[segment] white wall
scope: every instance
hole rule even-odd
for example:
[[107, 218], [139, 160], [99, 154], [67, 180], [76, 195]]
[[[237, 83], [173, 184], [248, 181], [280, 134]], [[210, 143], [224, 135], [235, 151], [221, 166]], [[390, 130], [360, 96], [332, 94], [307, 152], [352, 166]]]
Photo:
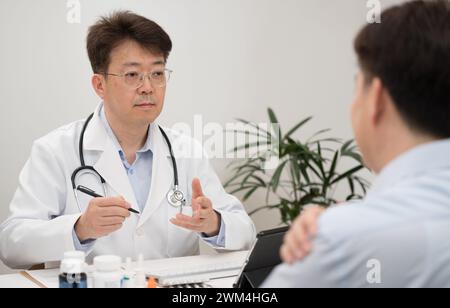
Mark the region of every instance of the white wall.
[[[29, 154], [32, 141], [59, 126], [88, 115], [99, 101], [90, 87], [91, 71], [85, 49], [86, 28], [99, 16], [115, 9], [129, 9], [157, 21], [171, 36], [175, 46], [167, 65], [175, 71], [169, 87], [162, 120], [169, 126], [177, 122], [192, 123], [194, 114], [201, 114], [205, 122], [227, 123], [238, 117], [260, 122], [266, 120], [266, 107], [274, 107], [284, 128], [311, 114], [315, 117], [307, 132], [329, 127], [333, 129], [333, 135], [345, 138], [352, 137], [347, 108], [352, 99], [354, 75], [357, 71], [356, 60], [352, 50], [352, 41], [358, 29], [364, 24], [367, 12], [366, 1], [358, 0], [158, 0], [139, 1], [135, 0], [81, 0], [81, 24], [69, 24], [66, 20], [67, 10], [65, 0], [1, 0], [0, 5], [0, 36], [2, 40], [0, 52], [0, 97], [1, 111], [0, 116], [1, 164], [0, 183], [0, 222], [6, 218], [10, 201], [16, 188], [18, 175]], [[266, 212], [253, 217], [259, 230], [276, 226], [279, 221], [278, 214]], [[226, 179], [229, 174], [225, 171], [226, 160], [215, 160], [214, 164], [221, 178]], [[261, 204], [263, 197], [257, 196], [245, 205], [250, 209]], [[399, 1], [381, 1], [383, 7]]]

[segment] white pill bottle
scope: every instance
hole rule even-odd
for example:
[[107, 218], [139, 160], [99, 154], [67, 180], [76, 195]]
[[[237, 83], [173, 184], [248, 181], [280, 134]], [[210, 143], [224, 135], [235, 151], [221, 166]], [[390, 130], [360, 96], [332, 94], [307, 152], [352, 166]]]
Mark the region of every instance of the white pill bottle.
[[121, 269], [121, 258], [118, 256], [110, 255], [96, 256], [93, 261], [95, 269], [93, 277], [93, 284], [94, 288], [121, 288], [122, 285], [123, 273]]

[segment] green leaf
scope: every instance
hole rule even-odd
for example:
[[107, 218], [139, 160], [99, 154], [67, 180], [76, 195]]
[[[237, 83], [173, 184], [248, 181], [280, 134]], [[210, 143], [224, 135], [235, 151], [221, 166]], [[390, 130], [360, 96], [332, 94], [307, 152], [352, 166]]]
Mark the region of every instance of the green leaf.
[[336, 151], [333, 158], [330, 169], [329, 168], [328, 174], [325, 179], [323, 183], [322, 190], [324, 194], [326, 194], [330, 187], [330, 182], [332, 178], [335, 174], [335, 170], [337, 162], [339, 155], [339, 151]]
[[351, 194], [347, 196], [345, 200], [345, 201], [349, 201], [353, 199], [355, 196], [354, 194]]
[[308, 174], [306, 169], [304, 168], [300, 168], [300, 172], [301, 170], [302, 175], [305, 179], [307, 184], [310, 184], [311, 182], [311, 181]]
[[367, 193], [367, 189], [369, 186], [365, 181], [358, 177], [355, 177], [356, 180], [360, 186], [363, 191], [364, 195], [365, 194]]
[[322, 157], [321, 148], [321, 147], [320, 143], [317, 143], [317, 151], [319, 156]]
[[255, 167], [251, 165], [245, 165], [247, 166], [242, 166], [236, 169], [234, 177], [236, 178], [247, 175], [247, 174], [252, 173], [259, 172], [260, 170], [260, 169]]
[[259, 187], [255, 187], [251, 189], [244, 195], [243, 200], [244, 201], [246, 201]]
[[[237, 172], [223, 185], [226, 187], [228, 186], [236, 180], [242, 176], [249, 174], [251, 174], [259, 170], [246, 170], [241, 172]], [[247, 167], [246, 165], [245, 167]]]
[[364, 168], [364, 166], [360, 165], [358, 166], [353, 168], [347, 171], [339, 176], [333, 180], [330, 184], [331, 185], [338, 182], [342, 179], [347, 177], [355, 173]]
[[271, 133], [266, 130], [262, 128], [258, 125], [254, 123], [243, 119], [237, 118], [236, 119], [236, 120], [245, 124], [247, 124], [255, 128], [259, 131], [266, 133], [266, 134], [269, 138], [273, 135]]
[[351, 139], [344, 143], [341, 148], [341, 156], [351, 157], [352, 158], [358, 162], [358, 163], [363, 164], [363, 160], [357, 149], [357, 147], [353, 144], [355, 140]]
[[242, 180], [242, 185], [245, 185], [246, 184], [248, 180], [251, 176], [253, 173], [254, 172], [251, 172], [247, 174]]
[[335, 174], [335, 170], [336, 168], [337, 162], [339, 155], [339, 151], [336, 151], [336, 152], [333, 158], [331, 166], [329, 170], [329, 178], [330, 178]]
[[332, 130], [328, 128], [327, 129], [323, 129], [318, 131], [309, 138], [306, 142], [306, 143], [310, 143], [308, 142], [315, 137], [317, 137], [317, 136], [330, 131]]
[[312, 118], [313, 117], [308, 117], [300, 122], [296, 125], [290, 130], [285, 134], [284, 139], [286, 139], [286, 140], [295, 132], [302, 126], [306, 123], [310, 121]]
[[266, 187], [267, 185], [262, 178], [259, 177], [255, 175], [252, 175], [251, 177], [259, 182], [261, 185], [262, 186]]
[[[268, 108], [268, 113], [270, 121], [272, 124], [276, 124], [279, 125], [278, 119], [277, 118], [274, 112], [271, 108]], [[277, 137], [280, 141], [281, 143], [281, 137], [282, 135], [281, 128], [279, 128], [279, 132]]]
[[272, 124], [273, 123], [279, 124], [278, 120], [274, 112], [271, 108], [268, 108], [268, 112], [269, 118]]
[[307, 142], [308, 145], [312, 145], [316, 143], [325, 142], [341, 143], [342, 141], [341, 139], [335, 138], [322, 138], [324, 139], [319, 139]]
[[[248, 180], [251, 179], [256, 180], [260, 185], [260, 186], [265, 188], [267, 185], [262, 179], [254, 174], [254, 172], [251, 172], [253, 173], [249, 173], [241, 182], [241, 185], [246, 185], [244, 184], [249, 183]], [[251, 182], [254, 183], [256, 182]]]
[[283, 172], [284, 167], [287, 163], [288, 161], [286, 160], [278, 166], [272, 178], [271, 184], [273, 192], [274, 192], [277, 190], [282, 172]]
[[292, 159], [291, 157], [290, 162], [290, 167], [291, 173], [293, 177], [294, 181], [299, 182], [300, 182], [301, 171], [300, 170], [300, 166], [297, 164], [296, 159]]
[[312, 156], [312, 160], [318, 167], [320, 171], [321, 175], [321, 177], [320, 178], [324, 180], [326, 179], [326, 173], [325, 173], [323, 164], [324, 158], [322, 157], [321, 146], [319, 142], [317, 145], [318, 156], [316, 157]]
[[342, 145], [341, 150], [341, 151], [345, 152], [353, 142], [353, 139], [349, 140]]
[[[323, 179], [320, 173], [307, 161], [305, 161], [305, 162], [313, 173], [320, 179], [322, 180]], [[313, 159], [312, 161], [314, 161]]]
[[279, 208], [280, 204], [277, 204], [273, 205], [268, 205], [260, 207], [248, 213], [250, 216], [262, 210], [267, 209], [272, 209]]
[[305, 179], [307, 184], [310, 183], [310, 179], [308, 174], [306, 170], [306, 164], [299, 164], [297, 160], [296, 159], [292, 159], [292, 162], [297, 172], [299, 172]]
[[342, 156], [350, 157], [352, 158], [359, 163], [362, 163], [363, 161], [361, 155], [357, 153], [347, 152], [345, 153], [343, 153]]
[[229, 192], [229, 194], [236, 194], [236, 193], [250, 189], [252, 189], [256, 187], [259, 188], [259, 184], [257, 183], [248, 183], [249, 186], [244, 186], [236, 189]]
[[254, 142], [250, 143], [246, 143], [246, 144], [234, 147], [233, 149], [229, 151], [229, 153], [233, 153], [243, 149], [246, 149], [256, 147], [261, 145], [261, 143], [259, 142]]
[[347, 179], [351, 193], [351, 195], [354, 195], [355, 190], [354, 185], [353, 179], [350, 177]]

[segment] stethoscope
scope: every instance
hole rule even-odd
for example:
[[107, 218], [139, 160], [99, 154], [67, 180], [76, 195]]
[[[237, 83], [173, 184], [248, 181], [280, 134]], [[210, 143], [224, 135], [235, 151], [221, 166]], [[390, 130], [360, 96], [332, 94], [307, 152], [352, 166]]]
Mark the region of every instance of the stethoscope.
[[[97, 172], [93, 166], [86, 165], [85, 163], [83, 151], [84, 136], [88, 125], [94, 115], [94, 112], [85, 120], [79, 140], [79, 154], [81, 166], [74, 170], [71, 176], [71, 181], [78, 209], [82, 212], [79, 202], [77, 191], [81, 191], [88, 194], [101, 197], [92, 190], [81, 185], [76, 185], [78, 175], [81, 173], [92, 173], [98, 178], [102, 185], [104, 196], [107, 196], [106, 180]], [[168, 192], [166, 196], [167, 200], [170, 205], [179, 209], [181, 214], [184, 205], [185, 207], [186, 201], [183, 192], [179, 188], [177, 164], [173, 152], [171, 143], [164, 130], [159, 126], [158, 126], [167, 144], [172, 162], [174, 177], [174, 183], [172, 188]]]

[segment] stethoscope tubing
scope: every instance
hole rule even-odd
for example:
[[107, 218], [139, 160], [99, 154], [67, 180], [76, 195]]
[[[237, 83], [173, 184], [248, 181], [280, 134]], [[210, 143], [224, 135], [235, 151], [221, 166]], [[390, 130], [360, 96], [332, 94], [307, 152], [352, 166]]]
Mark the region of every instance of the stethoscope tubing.
[[[94, 173], [100, 180], [103, 186], [104, 192], [106, 197], [106, 187], [105, 189], [106, 181], [101, 175], [93, 166], [89, 166], [85, 164], [84, 153], [84, 136], [87, 128], [95, 113], [91, 113], [86, 119], [81, 132], [79, 139], [79, 149], [80, 167], [76, 168], [73, 172], [71, 176], [71, 182], [75, 195], [78, 206], [81, 212], [80, 207], [78, 203], [78, 199], [76, 191], [77, 190], [76, 183], [76, 178], [79, 173], [86, 170]], [[160, 125], [158, 126], [160, 131], [162, 135], [165, 140], [168, 147], [173, 168], [174, 183], [173, 188], [169, 191], [167, 195], [167, 199], [170, 204], [175, 207], [180, 207], [180, 213], [182, 210], [182, 208], [185, 204], [184, 194], [178, 188], [179, 184], [177, 163], [175, 158], [170, 140], [165, 132]], [[181, 198], [177, 198], [173, 199], [175, 195], [176, 197], [181, 196]]]

